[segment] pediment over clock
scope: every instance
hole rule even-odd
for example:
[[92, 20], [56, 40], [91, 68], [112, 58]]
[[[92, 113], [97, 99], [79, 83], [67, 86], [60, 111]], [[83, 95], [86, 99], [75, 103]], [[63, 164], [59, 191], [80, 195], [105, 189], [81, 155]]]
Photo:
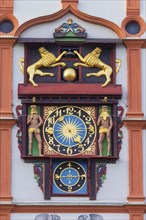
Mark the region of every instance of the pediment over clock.
[[86, 27], [86, 30], [88, 34], [88, 37], [91, 38], [106, 39], [111, 38], [115, 40], [117, 39], [121, 39], [125, 37], [125, 34], [123, 30], [116, 24], [110, 21], [100, 17], [96, 17], [82, 12], [78, 10], [76, 10], [71, 7], [67, 7], [66, 9], [61, 10], [54, 14], [44, 16], [32, 19], [22, 24], [17, 30], [15, 35], [19, 37], [19, 41], [23, 42], [25, 37], [25, 40], [29, 40], [29, 38], [37, 38], [46, 39], [51, 38], [53, 37], [54, 27], [56, 28], [65, 22], [68, 18], [72, 18], [74, 22], [79, 23], [82, 27]]

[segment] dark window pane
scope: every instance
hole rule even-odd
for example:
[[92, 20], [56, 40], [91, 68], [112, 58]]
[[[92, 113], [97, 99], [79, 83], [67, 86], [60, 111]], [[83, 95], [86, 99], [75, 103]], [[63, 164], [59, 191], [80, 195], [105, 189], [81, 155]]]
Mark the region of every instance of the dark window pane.
[[140, 28], [139, 24], [135, 21], [131, 21], [127, 23], [126, 26], [126, 31], [130, 34], [135, 34], [139, 33], [140, 29]]
[[4, 33], [8, 33], [12, 31], [14, 27], [11, 21], [7, 20], [0, 22], [0, 31]]

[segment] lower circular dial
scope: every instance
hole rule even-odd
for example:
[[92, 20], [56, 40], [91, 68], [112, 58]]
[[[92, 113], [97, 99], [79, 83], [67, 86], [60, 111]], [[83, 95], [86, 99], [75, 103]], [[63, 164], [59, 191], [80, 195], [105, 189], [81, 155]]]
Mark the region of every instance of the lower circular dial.
[[58, 165], [54, 171], [53, 176], [53, 181], [57, 187], [58, 188], [63, 192], [72, 193], [76, 192], [82, 188], [86, 182], [86, 172], [82, 166], [79, 163], [71, 161], [67, 161]]

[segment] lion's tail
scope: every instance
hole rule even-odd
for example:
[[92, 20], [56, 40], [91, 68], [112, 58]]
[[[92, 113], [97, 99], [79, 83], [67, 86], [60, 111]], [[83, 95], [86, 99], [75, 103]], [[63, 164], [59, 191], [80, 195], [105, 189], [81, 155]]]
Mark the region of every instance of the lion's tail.
[[20, 58], [18, 62], [19, 62], [19, 66], [22, 73], [24, 74], [24, 66], [21, 64], [24, 63], [24, 58]]
[[116, 73], [118, 73], [121, 65], [121, 60], [117, 58], [116, 61], [117, 66], [116, 69]]

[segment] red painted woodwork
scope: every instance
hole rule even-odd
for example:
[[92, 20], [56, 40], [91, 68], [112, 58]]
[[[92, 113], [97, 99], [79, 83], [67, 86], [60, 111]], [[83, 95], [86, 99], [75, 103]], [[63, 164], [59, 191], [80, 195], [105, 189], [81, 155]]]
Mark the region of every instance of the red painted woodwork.
[[53, 84], [39, 84], [39, 86], [37, 87], [35, 87], [30, 84], [27, 85], [19, 84], [18, 88], [18, 92], [19, 98], [30, 95], [29, 96], [34, 95], [32, 96], [39, 95], [81, 95], [87, 95], [85, 96], [92, 95], [98, 95], [96, 96], [103, 95], [112, 95], [121, 96], [122, 94], [122, 89], [121, 85], [113, 86], [114, 85], [109, 85], [106, 87], [101, 87], [101, 84], [82, 84], [64, 83], [60, 84], [56, 83], [51, 83]]

